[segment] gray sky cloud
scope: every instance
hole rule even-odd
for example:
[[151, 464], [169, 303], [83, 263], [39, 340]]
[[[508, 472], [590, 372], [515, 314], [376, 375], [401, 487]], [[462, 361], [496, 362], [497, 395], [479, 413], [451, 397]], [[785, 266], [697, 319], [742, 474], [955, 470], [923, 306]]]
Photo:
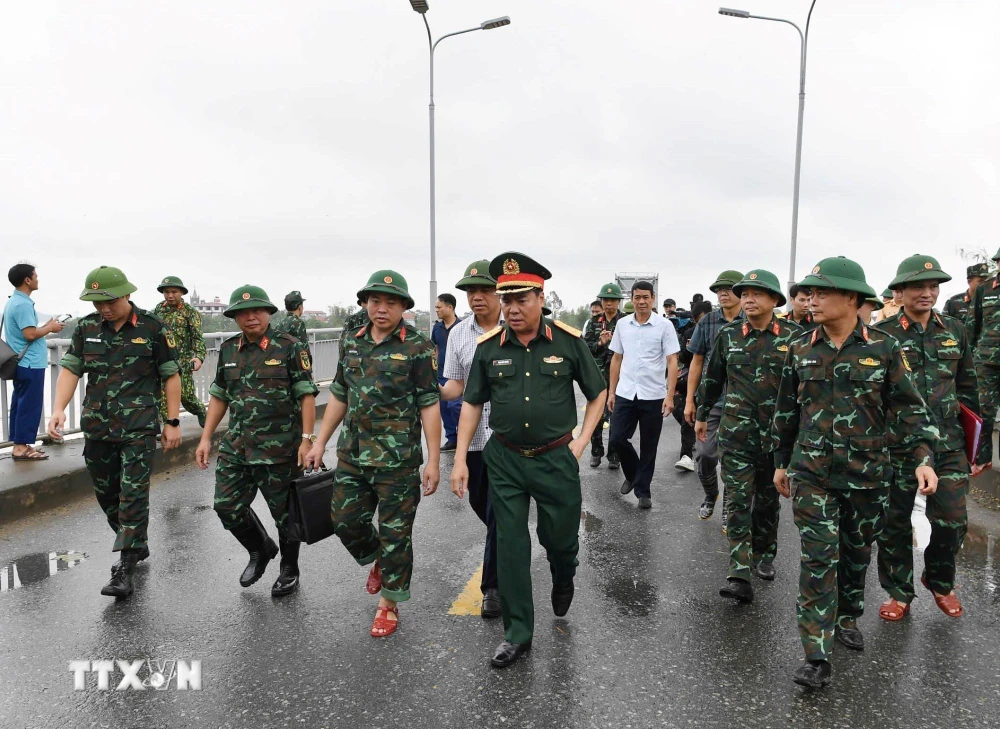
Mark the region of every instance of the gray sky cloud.
[[[161, 276], [178, 274], [204, 294], [224, 296], [248, 280], [263, 285], [275, 299], [298, 287], [314, 307], [351, 302], [372, 269], [393, 266], [407, 277], [419, 307], [427, 306], [427, 50], [422, 23], [404, 0], [352, 3], [214, 0], [210, 3], [39, 2], [8, 6], [0, 33], [0, 229], [6, 261], [29, 257], [41, 267], [40, 310], [86, 311], [76, 299], [87, 271], [100, 263], [120, 264], [141, 288], [135, 300], [152, 308]], [[540, 3], [523, 0], [432, 0], [430, 18], [435, 36], [509, 13], [511, 27], [449, 39], [440, 45], [437, 69], [439, 289], [449, 291], [469, 261], [511, 248], [531, 253], [555, 273], [552, 286], [569, 306], [583, 304], [618, 270], [652, 270], [661, 274], [661, 295], [687, 301], [723, 268], [766, 267], [787, 278], [797, 82], [797, 36], [776, 23], [724, 18], [706, 1]], [[958, 280], [965, 274], [957, 246], [994, 248], [1000, 106], [992, 97], [1000, 53], [994, 41], [1000, 8], [984, 0], [877, 3], [818, 0], [809, 55], [798, 276], [824, 256], [843, 254], [861, 261], [876, 289], [886, 285], [900, 259], [917, 251], [935, 254]], [[751, 0], [752, 11], [804, 21], [808, 0]]]

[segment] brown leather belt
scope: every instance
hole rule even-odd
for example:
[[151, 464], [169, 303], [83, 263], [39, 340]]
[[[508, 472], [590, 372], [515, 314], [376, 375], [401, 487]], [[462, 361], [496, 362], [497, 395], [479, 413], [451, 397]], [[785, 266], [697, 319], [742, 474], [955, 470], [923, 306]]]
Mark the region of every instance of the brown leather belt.
[[497, 433], [492, 434], [500, 444], [524, 457], [532, 458], [548, 452], [572, 442], [572, 433], [568, 433], [562, 437], [556, 440], [544, 445], [532, 447], [526, 447], [512, 443], [508, 441]]

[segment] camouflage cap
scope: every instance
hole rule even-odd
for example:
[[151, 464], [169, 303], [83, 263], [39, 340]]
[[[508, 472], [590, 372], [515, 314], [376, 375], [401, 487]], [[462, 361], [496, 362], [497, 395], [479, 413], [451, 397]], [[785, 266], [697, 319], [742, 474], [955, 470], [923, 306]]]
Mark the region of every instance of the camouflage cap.
[[226, 317], [233, 318], [237, 311], [264, 308], [271, 314], [277, 313], [278, 309], [269, 299], [266, 293], [262, 288], [247, 284], [235, 290], [231, 295], [229, 306], [223, 313]]
[[599, 299], [614, 299], [621, 300], [625, 298], [620, 287], [617, 283], [612, 282], [604, 285], [596, 296]]
[[545, 281], [551, 278], [551, 273], [543, 266], [524, 254], [514, 251], [509, 251], [496, 256], [490, 263], [489, 273], [497, 282], [497, 294], [519, 293], [534, 290], [543, 290]]
[[978, 263], [971, 266], [967, 267], [967, 279], [970, 279], [974, 277], [980, 277], [987, 278], [990, 274], [989, 264], [985, 263]]
[[188, 290], [184, 285], [181, 279], [175, 276], [166, 276], [157, 287], [157, 291], [162, 292], [167, 288], [176, 288], [182, 291], [182, 293], [187, 294]]
[[857, 263], [842, 256], [823, 259], [814, 267], [810, 274], [798, 282], [799, 286], [810, 288], [816, 287], [836, 289], [864, 294], [865, 297], [876, 297], [876, 292], [867, 283], [863, 268]]
[[897, 268], [897, 275], [889, 284], [890, 289], [902, 288], [906, 283], [914, 282], [929, 281], [947, 282], [951, 280], [951, 276], [941, 270], [939, 262], [933, 257], [920, 254], [915, 254], [903, 260]]
[[91, 271], [87, 276], [85, 286], [79, 298], [83, 301], [110, 301], [132, 293], [138, 289], [130, 283], [122, 271], [118, 268], [106, 266], [102, 266]]
[[490, 264], [490, 260], [482, 259], [472, 263], [465, 269], [464, 276], [455, 285], [456, 288], [463, 291], [473, 286], [479, 286], [496, 287], [497, 281], [490, 276], [489, 268]]
[[740, 296], [743, 289], [748, 288], [757, 288], [770, 292], [778, 297], [778, 301], [777, 306], [784, 306], [787, 300], [782, 290], [781, 285], [776, 275], [764, 269], [756, 269], [747, 273], [740, 282], [731, 287], [735, 295]]
[[731, 288], [743, 279], [743, 274], [735, 270], [726, 270], [719, 274], [715, 282], [709, 286], [710, 291], [714, 293], [722, 289]]
[[301, 292], [296, 290], [289, 293], [284, 297], [284, 301], [286, 308], [290, 307], [293, 309], [297, 308], [303, 304], [305, 300], [302, 296]]
[[366, 286], [357, 292], [358, 300], [366, 303], [369, 293], [381, 293], [393, 295], [402, 298], [405, 303], [405, 309], [412, 309], [415, 303], [413, 299], [409, 294], [407, 283], [404, 277], [393, 270], [384, 269], [375, 272], [370, 277]]

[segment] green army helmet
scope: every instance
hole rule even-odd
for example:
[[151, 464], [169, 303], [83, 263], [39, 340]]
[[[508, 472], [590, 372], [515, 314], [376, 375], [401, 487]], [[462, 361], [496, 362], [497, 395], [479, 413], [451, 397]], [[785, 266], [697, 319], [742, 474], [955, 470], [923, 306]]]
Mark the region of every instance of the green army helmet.
[[175, 276], [166, 276], [157, 287], [157, 291], [162, 293], [167, 288], [176, 288], [182, 291], [183, 294], [187, 294], [188, 290], [185, 286], [180, 278]]
[[739, 297], [743, 289], [748, 288], [756, 288], [764, 290], [774, 294], [778, 297], [777, 307], [784, 306], [787, 301], [777, 276], [771, 272], [763, 269], [754, 269], [745, 274], [741, 281], [732, 286], [732, 291]]
[[715, 282], [709, 286], [709, 290], [713, 293], [726, 288], [731, 289], [743, 279], [743, 274], [735, 270], [726, 270], [719, 274]]
[[867, 297], [865, 300], [866, 303], [872, 304], [875, 311], [883, 309], [885, 305], [883, 301], [877, 297]]
[[375, 272], [370, 277], [365, 287], [359, 290], [357, 294], [359, 301], [367, 302], [368, 295], [372, 293], [380, 293], [393, 295], [402, 298], [405, 304], [404, 309], [412, 309], [415, 303], [413, 299], [408, 292], [408, 287], [405, 278], [396, 271], [384, 269]]
[[463, 277], [454, 285], [457, 289], [465, 291], [470, 287], [477, 286], [495, 287], [497, 283], [495, 279], [491, 277], [489, 272], [490, 262], [489, 260], [484, 259], [475, 261], [466, 268]]
[[986, 263], [978, 263], [971, 266], [967, 267], [967, 279], [970, 279], [974, 277], [980, 277], [985, 278], [989, 277], [990, 273], [989, 265]]
[[915, 254], [903, 260], [897, 268], [897, 275], [889, 284], [890, 289], [902, 288], [906, 283], [928, 281], [947, 282], [953, 278], [942, 270], [938, 261], [930, 255]]
[[621, 300], [625, 298], [620, 287], [617, 283], [611, 282], [602, 286], [600, 291], [595, 298], [602, 299], [612, 299]]
[[110, 301], [135, 292], [137, 288], [129, 282], [124, 273], [118, 268], [107, 266], [101, 266], [87, 274], [85, 286], [79, 298], [83, 301], [97, 302], [102, 301]]
[[284, 297], [284, 301], [286, 308], [290, 307], [293, 309], [297, 308], [303, 304], [305, 300], [300, 291], [295, 290], [290, 292]]
[[516, 251], [503, 252], [490, 261], [489, 275], [497, 281], [497, 295], [512, 294], [544, 289], [544, 281], [551, 279], [551, 273], [543, 266], [524, 254]]
[[262, 288], [248, 284], [238, 287], [231, 295], [229, 305], [223, 313], [227, 318], [234, 318], [236, 312], [243, 310], [262, 308], [267, 310], [271, 314], [277, 313], [278, 309], [269, 299], [266, 293]]
[[867, 283], [863, 268], [857, 263], [842, 256], [822, 259], [805, 278], [798, 282], [799, 286], [810, 288], [828, 288], [854, 292], [863, 294], [865, 298], [876, 296], [876, 292]]
[[635, 310], [633, 303], [630, 300], [625, 303], [623, 307], [623, 311], [626, 315], [630, 314], [634, 314]]
[[881, 295], [882, 299], [894, 299], [894, 293], [891, 288], [886, 288]]

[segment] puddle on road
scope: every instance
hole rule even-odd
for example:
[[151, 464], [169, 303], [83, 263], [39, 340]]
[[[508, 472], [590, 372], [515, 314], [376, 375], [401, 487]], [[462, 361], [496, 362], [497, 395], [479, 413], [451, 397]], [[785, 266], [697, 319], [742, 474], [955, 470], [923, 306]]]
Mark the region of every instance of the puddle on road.
[[73, 568], [88, 558], [87, 554], [80, 552], [70, 550], [31, 554], [18, 558], [0, 568], [0, 593], [7, 592], [32, 584]]

